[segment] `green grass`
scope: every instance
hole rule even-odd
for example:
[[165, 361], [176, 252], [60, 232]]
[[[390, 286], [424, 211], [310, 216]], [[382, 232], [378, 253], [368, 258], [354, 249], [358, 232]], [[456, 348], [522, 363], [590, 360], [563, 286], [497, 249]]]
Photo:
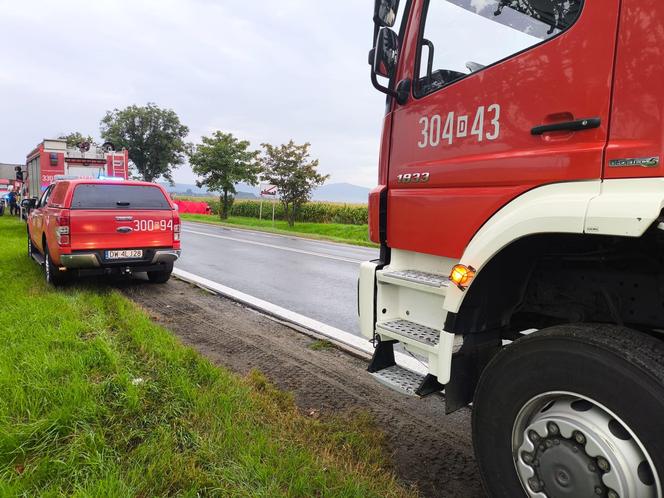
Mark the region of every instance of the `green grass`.
[[287, 222], [276, 220], [273, 228], [272, 220], [260, 220], [255, 218], [239, 217], [230, 217], [226, 220], [222, 221], [215, 215], [185, 214], [181, 212], [180, 216], [183, 220], [207, 223], [238, 228], [247, 228], [272, 233], [287, 235], [293, 235], [320, 240], [325, 240], [369, 247], [378, 247], [368, 239], [368, 225], [354, 225], [327, 223], [313, 223], [297, 222], [293, 228], [289, 227]]
[[308, 345], [309, 349], [316, 351], [320, 351], [330, 349], [334, 347], [334, 344], [329, 341], [325, 340], [317, 340]]
[[155, 496], [257, 496], [326, 496], [355, 497], [410, 496], [387, 470], [382, 436], [368, 416], [360, 414], [320, 420], [299, 414], [290, 395], [275, 389], [257, 372], [244, 379], [214, 366], [191, 349], [184, 347], [167, 331], [151, 322], [147, 314], [119, 293], [102, 284], [83, 283], [57, 290], [47, 287], [37, 265], [26, 257], [24, 224], [2, 216], [0, 224], [0, 496], [150, 497]]

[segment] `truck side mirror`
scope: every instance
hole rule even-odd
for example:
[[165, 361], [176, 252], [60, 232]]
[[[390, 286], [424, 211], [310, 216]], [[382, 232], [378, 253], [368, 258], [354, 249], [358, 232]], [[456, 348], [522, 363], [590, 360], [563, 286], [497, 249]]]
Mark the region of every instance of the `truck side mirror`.
[[388, 27], [384, 27], [379, 30], [374, 51], [373, 52], [374, 58], [372, 66], [373, 70], [376, 75], [391, 79], [396, 73], [398, 58], [399, 44], [398, 35]]
[[37, 199], [33, 198], [29, 198], [27, 199], [23, 199], [21, 202], [21, 206], [25, 209], [32, 209], [35, 207]]
[[377, 26], [384, 27], [393, 27], [396, 21], [399, 4], [399, 0], [375, 0], [374, 16], [373, 21]]

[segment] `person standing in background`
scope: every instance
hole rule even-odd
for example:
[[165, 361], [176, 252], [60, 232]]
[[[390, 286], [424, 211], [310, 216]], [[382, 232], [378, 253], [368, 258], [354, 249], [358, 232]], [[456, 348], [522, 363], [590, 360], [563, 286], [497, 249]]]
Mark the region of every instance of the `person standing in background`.
[[17, 215], [19, 214], [18, 203], [18, 196], [16, 191], [12, 189], [7, 196], [8, 200], [10, 209], [10, 215]]
[[23, 182], [24, 177], [23, 176], [23, 172], [20, 165], [15, 167], [16, 180]]

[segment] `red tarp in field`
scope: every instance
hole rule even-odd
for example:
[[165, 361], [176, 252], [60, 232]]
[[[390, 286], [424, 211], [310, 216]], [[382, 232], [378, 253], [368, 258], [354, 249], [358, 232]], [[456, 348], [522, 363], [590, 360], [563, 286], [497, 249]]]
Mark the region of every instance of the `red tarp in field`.
[[180, 213], [199, 214], [205, 214], [209, 215], [212, 214], [211, 210], [209, 206], [206, 202], [199, 202], [179, 200], [172, 201], [178, 206]]

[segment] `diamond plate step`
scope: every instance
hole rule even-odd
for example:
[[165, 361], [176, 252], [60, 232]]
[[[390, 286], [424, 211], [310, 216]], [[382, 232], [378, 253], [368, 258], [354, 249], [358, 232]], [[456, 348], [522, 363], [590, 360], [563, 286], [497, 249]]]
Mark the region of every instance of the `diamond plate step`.
[[415, 289], [421, 291], [440, 295], [444, 296], [447, 290], [450, 279], [446, 276], [414, 270], [402, 270], [396, 271], [384, 270], [377, 273], [378, 280], [381, 282]]
[[426, 326], [405, 320], [399, 318], [399, 320], [376, 324], [379, 331], [385, 331], [391, 336], [398, 336], [394, 338], [406, 338], [428, 346], [434, 346], [438, 345], [440, 338], [440, 331]]
[[382, 274], [386, 277], [403, 280], [433, 287], [446, 287], [449, 283], [449, 277], [415, 270], [402, 270], [398, 271], [389, 271]]
[[395, 365], [371, 374], [378, 382], [394, 390], [410, 396], [416, 396], [416, 391], [424, 381], [424, 377], [401, 367], [397, 365]]

